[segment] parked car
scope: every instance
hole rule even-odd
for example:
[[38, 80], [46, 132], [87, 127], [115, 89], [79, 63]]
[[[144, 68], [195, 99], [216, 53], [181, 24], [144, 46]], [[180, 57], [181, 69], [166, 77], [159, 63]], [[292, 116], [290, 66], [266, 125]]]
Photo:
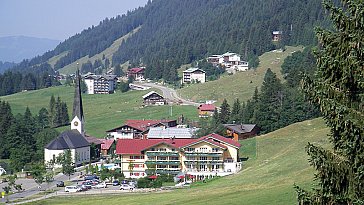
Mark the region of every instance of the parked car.
[[121, 190], [133, 190], [134, 188], [134, 186], [130, 186], [129, 184], [121, 184], [120, 189]]
[[77, 185], [77, 188], [78, 186], [81, 190], [82, 191], [86, 191], [89, 189], [84, 185]]
[[66, 186], [65, 188], [65, 192], [71, 192], [69, 193], [76, 192], [80, 192], [81, 190], [82, 189], [76, 186]]
[[85, 181], [90, 180], [98, 179], [100, 178], [96, 175], [85, 175], [84, 178]]
[[113, 186], [118, 186], [119, 185], [119, 181], [118, 180], [114, 180], [112, 183]]
[[56, 187], [64, 187], [64, 182], [62, 181], [57, 181], [56, 183]]
[[129, 182], [129, 181], [124, 179], [124, 180], [121, 181], [121, 184], [128, 184]]
[[107, 188], [107, 184], [103, 182], [104, 183], [100, 183], [94, 186], [94, 188], [98, 188], [96, 189], [101, 188]]

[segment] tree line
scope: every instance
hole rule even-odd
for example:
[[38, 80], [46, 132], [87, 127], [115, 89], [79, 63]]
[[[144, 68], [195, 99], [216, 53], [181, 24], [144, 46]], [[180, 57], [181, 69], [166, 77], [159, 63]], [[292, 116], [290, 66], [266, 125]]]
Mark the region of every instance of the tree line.
[[17, 71], [7, 71], [3, 74], [0, 74], [0, 96], [8, 95], [19, 92], [27, 90], [35, 90], [48, 87], [60, 85], [59, 80], [55, 79], [53, 75], [51, 75], [46, 72], [39, 74], [32, 73], [30, 72], [26, 73], [22, 73]]
[[50, 102], [49, 109], [41, 108], [37, 115], [33, 116], [28, 107], [25, 110], [24, 114], [13, 115], [10, 104], [4, 101], [0, 101], [0, 142], [2, 146], [0, 148], [0, 159], [10, 159], [10, 169], [13, 171], [19, 171], [31, 163], [45, 160], [44, 159], [44, 146], [60, 134], [53, 128], [63, 125], [69, 124], [69, 120], [67, 107], [58, 96], [57, 101], [52, 95]]

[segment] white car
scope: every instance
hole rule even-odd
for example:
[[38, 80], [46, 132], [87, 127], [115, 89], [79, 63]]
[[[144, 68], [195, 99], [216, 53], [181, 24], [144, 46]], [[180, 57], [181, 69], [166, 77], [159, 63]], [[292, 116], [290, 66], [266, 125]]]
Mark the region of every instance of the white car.
[[134, 188], [135, 187], [128, 184], [123, 184], [120, 186], [120, 190], [133, 190]]
[[104, 182], [102, 183], [100, 183], [92, 187], [99, 189], [97, 188], [107, 188], [107, 184]]
[[80, 187], [74, 186], [66, 186], [65, 188], [65, 192], [70, 192], [71, 193], [78, 192], [82, 191]]

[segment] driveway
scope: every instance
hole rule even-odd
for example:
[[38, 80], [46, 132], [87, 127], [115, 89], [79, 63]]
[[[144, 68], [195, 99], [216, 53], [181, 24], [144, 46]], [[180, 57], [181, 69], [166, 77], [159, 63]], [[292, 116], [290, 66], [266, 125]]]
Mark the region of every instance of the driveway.
[[181, 101], [183, 105], [190, 105], [198, 107], [201, 104], [195, 102], [189, 101], [178, 96], [177, 92], [174, 89], [152, 83], [144, 83], [140, 85], [142, 85], [151, 87], [156, 88], [162, 91], [163, 93], [164, 98], [170, 101], [171, 102], [180, 103]]

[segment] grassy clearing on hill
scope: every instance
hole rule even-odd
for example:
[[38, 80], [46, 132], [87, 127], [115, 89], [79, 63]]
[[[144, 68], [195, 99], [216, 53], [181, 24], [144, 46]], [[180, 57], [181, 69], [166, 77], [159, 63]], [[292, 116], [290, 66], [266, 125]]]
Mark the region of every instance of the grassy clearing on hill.
[[[88, 134], [98, 137], [105, 137], [105, 131], [122, 125], [126, 119], [161, 119], [163, 118], [176, 119], [182, 114], [189, 119], [197, 119], [197, 111], [195, 107], [191, 106], [172, 106], [172, 117], [171, 114], [171, 106], [142, 107], [142, 96], [151, 90], [146, 91], [130, 91], [126, 93], [122, 93], [118, 92], [110, 95], [91, 95], [83, 94], [83, 100], [84, 112], [86, 121], [85, 125], [85, 129]], [[29, 91], [1, 97], [0, 100], [9, 102], [12, 108], [13, 114], [20, 113], [24, 113], [27, 106], [28, 106], [33, 114], [37, 114], [42, 107], [48, 108], [50, 99], [52, 94], [56, 97], [60, 96], [62, 101], [67, 103], [70, 118], [72, 117], [72, 113], [74, 92], [74, 88], [69, 86], [59, 86], [33, 91]], [[65, 130], [70, 128], [67, 126], [58, 130]]]
[[[94, 63], [94, 61], [98, 59], [102, 60], [102, 58], [104, 54], [106, 59], [107, 57], [112, 63], [112, 56], [119, 48], [124, 39], [125, 40], [126, 40], [131, 36], [137, 32], [141, 28], [139, 25], [139, 27], [130, 32], [124, 36], [114, 41], [112, 45], [100, 53], [93, 56], [92, 57], [86, 56], [60, 69], [59, 70], [60, 73], [65, 74], [70, 74], [75, 73], [77, 67], [77, 63], [79, 64], [79, 68], [80, 66], [88, 61]], [[63, 56], [67, 54], [63, 53], [59, 55], [52, 58], [48, 61], [52, 66]]]
[[282, 79], [281, 70], [281, 66], [285, 58], [290, 55], [294, 52], [303, 50], [303, 47], [295, 47], [287, 46], [285, 52], [268, 52], [259, 57], [260, 61], [260, 64], [258, 68], [254, 70], [249, 70], [245, 72], [240, 72], [234, 75], [223, 75], [219, 80], [203, 83], [205, 84], [197, 84], [191, 85], [180, 90], [177, 92], [184, 98], [191, 99], [192, 101], [196, 101], [217, 100], [217, 105], [221, 104], [224, 98], [226, 98], [230, 104], [236, 99], [239, 98], [241, 102], [244, 102], [251, 98], [253, 94], [256, 87], [260, 88], [262, 84], [266, 71], [269, 67], [275, 73], [276, 73], [278, 77]]
[[326, 146], [330, 145], [326, 136], [329, 130], [325, 125], [322, 119], [314, 119], [294, 124], [274, 132], [251, 139], [242, 142], [240, 156], [250, 158], [244, 165], [244, 169], [236, 175], [215, 179], [206, 183], [198, 183], [190, 188], [168, 192], [141, 194], [100, 195], [96, 196], [64, 197], [57, 197], [33, 203], [31, 204], [68, 204], [72, 201], [80, 205], [107, 204], [154, 204], [158, 205], [169, 204], [242, 204], [253, 205], [280, 204], [284, 205], [289, 204], [296, 204], [296, 195], [293, 188], [294, 183], [304, 187], [309, 187], [313, 177], [314, 169], [308, 165], [308, 156], [305, 151], [305, 145], [309, 142]]

